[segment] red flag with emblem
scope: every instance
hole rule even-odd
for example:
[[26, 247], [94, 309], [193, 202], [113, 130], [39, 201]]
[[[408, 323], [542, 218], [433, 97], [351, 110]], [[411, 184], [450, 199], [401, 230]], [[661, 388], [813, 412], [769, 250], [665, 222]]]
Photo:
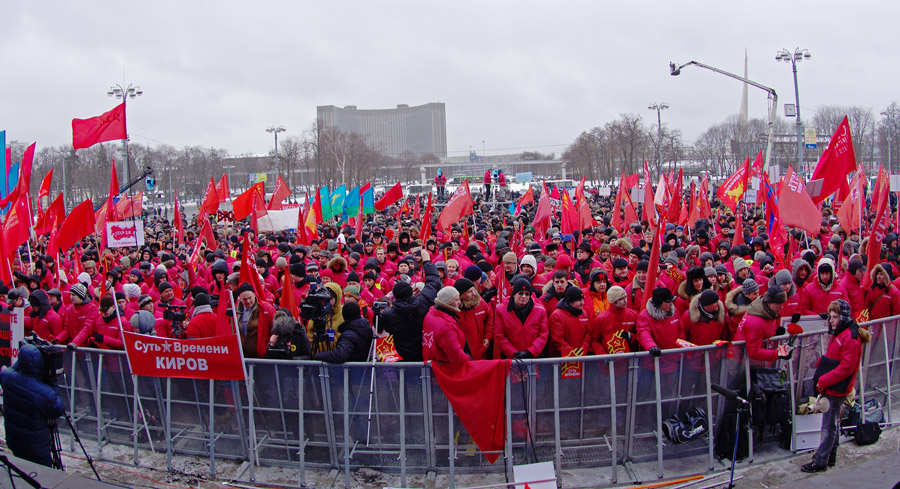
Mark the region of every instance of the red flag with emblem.
[[468, 183], [468, 179], [465, 179], [451, 197], [440, 214], [437, 221], [437, 229], [446, 230], [453, 224], [457, 222], [465, 216], [473, 213], [473, 204]]
[[14, 250], [27, 241], [29, 236], [30, 222], [28, 206], [27, 194], [20, 194], [19, 198], [6, 215], [2, 229], [3, 238], [9, 248]]
[[550, 227], [552, 214], [550, 203], [550, 198], [546, 184], [546, 182], [543, 182], [542, 192], [538, 202], [538, 205], [534, 219], [533, 226], [536, 232], [535, 238], [542, 239]]
[[417, 220], [421, 219], [420, 200], [420, 194], [417, 193], [416, 197], [414, 210], [413, 217], [416, 221]]
[[821, 193], [813, 198], [813, 203], [818, 204], [826, 199], [837, 190], [843, 190], [845, 195], [849, 190], [846, 177], [855, 170], [857, 165], [847, 116], [845, 116], [832, 137], [827, 147], [823, 152], [817, 164], [811, 180], [823, 179]]
[[[216, 186], [211, 176], [201, 205], [198, 210], [199, 214], [210, 214], [215, 215], [219, 207], [220, 201], [216, 188]], [[240, 220], [235, 217], [235, 221]]]
[[[258, 182], [233, 200], [233, 205], [234, 221], [239, 221], [249, 216], [254, 211], [255, 198], [264, 198], [265, 193], [264, 182]], [[213, 186], [212, 194], [217, 195]], [[212, 178], [209, 183], [212, 184]]]
[[[867, 266], [870, 271], [881, 261], [881, 252], [883, 241], [891, 226], [889, 198], [889, 175], [881, 165], [873, 193], [873, 198], [872, 202], [876, 212], [876, 217], [871, 230], [866, 253], [868, 260]], [[872, 281], [869, 273], [864, 274], [863, 288], [868, 287]]]
[[35, 233], [38, 235], [42, 235], [51, 232], [54, 222], [60, 223], [66, 218], [63, 199], [63, 195], [61, 192], [48, 207], [47, 211], [42, 214], [35, 226]]
[[754, 160], [750, 168], [750, 178], [761, 174], [763, 170], [764, 166], [764, 162], [763, 155], [762, 151], [760, 151]]
[[749, 156], [734, 173], [720, 185], [717, 191], [717, 196], [732, 212], [736, 212], [738, 202], [742, 199], [748, 187], [749, 175]]
[[270, 199], [267, 209], [270, 210], [282, 210], [282, 201], [291, 194], [291, 191], [287, 184], [279, 174], [277, 177], [275, 186], [272, 197]]
[[647, 221], [652, 224], [655, 220], [654, 193], [653, 194], [652, 184], [649, 167], [646, 160], [644, 162], [644, 191], [645, 199], [643, 205], [641, 219]]
[[786, 225], [803, 229], [812, 234], [817, 234], [820, 230], [822, 219], [821, 211], [815, 205], [807, 192], [802, 178], [793, 171], [792, 165], [790, 164], [784, 177], [778, 198], [781, 222]]
[[230, 199], [230, 190], [228, 178], [227, 174], [224, 174], [216, 185], [215, 187], [217, 198], [219, 203], [223, 203]]
[[259, 301], [264, 299], [263, 287], [260, 282], [258, 272], [255, 265], [255, 261], [250, 259], [252, 253], [250, 247], [249, 233], [244, 233], [243, 238], [241, 252], [241, 265], [239, 275], [239, 282], [242, 283], [246, 282], [252, 285]]
[[45, 197], [49, 198], [50, 189], [53, 172], [53, 169], [51, 168], [42, 180], [37, 197], [38, 213], [39, 216], [43, 214], [43, 207], [41, 199]]
[[127, 139], [127, 133], [125, 104], [124, 102], [111, 110], [99, 116], [86, 119], [72, 119], [73, 143], [73, 149], [87, 148], [97, 143], [112, 140]]
[[860, 228], [861, 211], [864, 204], [863, 198], [863, 187], [865, 180], [864, 172], [860, 168], [853, 177], [850, 183], [850, 192], [837, 214], [841, 226], [847, 234]]

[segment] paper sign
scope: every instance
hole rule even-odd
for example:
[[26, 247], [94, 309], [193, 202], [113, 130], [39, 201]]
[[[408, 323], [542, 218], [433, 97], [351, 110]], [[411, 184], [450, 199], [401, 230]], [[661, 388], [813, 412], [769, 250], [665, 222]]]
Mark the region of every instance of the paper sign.
[[143, 222], [140, 220], [128, 221], [107, 222], [106, 227], [107, 239], [108, 247], [112, 248], [125, 247], [138, 247], [144, 245], [144, 235]]

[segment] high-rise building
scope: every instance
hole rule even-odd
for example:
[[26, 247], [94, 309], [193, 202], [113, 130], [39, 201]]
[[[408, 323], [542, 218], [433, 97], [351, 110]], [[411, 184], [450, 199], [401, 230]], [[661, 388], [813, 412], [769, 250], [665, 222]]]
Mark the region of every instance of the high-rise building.
[[440, 157], [447, 156], [446, 120], [444, 103], [429, 103], [423, 105], [411, 107], [405, 104], [398, 104], [396, 109], [359, 110], [356, 106], [346, 106], [342, 108], [331, 105], [317, 107], [318, 119], [327, 127], [333, 127], [344, 132], [355, 133], [364, 136], [369, 144], [387, 156], [399, 157], [407, 151], [417, 156], [431, 153]]

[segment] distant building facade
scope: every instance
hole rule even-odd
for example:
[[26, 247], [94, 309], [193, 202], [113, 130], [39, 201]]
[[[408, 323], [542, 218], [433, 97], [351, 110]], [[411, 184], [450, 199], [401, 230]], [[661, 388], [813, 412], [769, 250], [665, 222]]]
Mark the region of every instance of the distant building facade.
[[430, 103], [411, 107], [405, 104], [398, 104], [396, 109], [359, 110], [356, 106], [337, 107], [333, 105], [317, 106], [318, 119], [322, 121], [326, 127], [333, 127], [345, 132], [356, 133], [364, 136], [373, 147], [388, 156], [399, 157], [407, 151], [415, 155], [433, 154], [439, 157], [447, 157], [446, 117], [444, 103]]

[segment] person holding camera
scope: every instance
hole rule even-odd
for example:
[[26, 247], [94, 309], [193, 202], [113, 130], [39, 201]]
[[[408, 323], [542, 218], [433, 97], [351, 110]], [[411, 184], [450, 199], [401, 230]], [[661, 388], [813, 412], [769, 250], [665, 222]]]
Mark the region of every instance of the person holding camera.
[[343, 291], [336, 282], [328, 282], [321, 289], [311, 293], [301, 306], [301, 316], [308, 321], [306, 327], [308, 338], [312, 346], [313, 354], [334, 349], [341, 334], [339, 328], [343, 322], [342, 305]]
[[425, 250], [413, 250], [420, 252], [425, 276], [425, 286], [418, 295], [413, 295], [413, 288], [410, 284], [400, 280], [393, 286], [393, 306], [382, 311], [379, 326], [385, 330], [394, 337], [394, 343], [398, 353], [404, 361], [423, 362], [422, 339], [424, 319], [430, 308], [442, 284], [435, 265], [431, 261], [430, 254]]
[[33, 345], [25, 343], [20, 346], [18, 360], [11, 368], [4, 368], [0, 373], [0, 385], [3, 391], [4, 418], [7, 445], [15, 456], [48, 467], [52, 465], [51, 449], [52, 443], [48, 426], [48, 421], [57, 419], [66, 412], [55, 382], [44, 382], [45, 362], [41, 351]]
[[314, 354], [313, 359], [330, 363], [363, 362], [368, 361], [373, 335], [373, 329], [370, 323], [361, 316], [359, 307], [354, 301], [344, 305], [342, 309], [342, 322], [338, 328], [339, 337], [331, 350]]
[[275, 314], [268, 345], [266, 357], [272, 359], [305, 359], [311, 356], [311, 345], [306, 330], [301, 323], [295, 320], [287, 309], [281, 307]]

